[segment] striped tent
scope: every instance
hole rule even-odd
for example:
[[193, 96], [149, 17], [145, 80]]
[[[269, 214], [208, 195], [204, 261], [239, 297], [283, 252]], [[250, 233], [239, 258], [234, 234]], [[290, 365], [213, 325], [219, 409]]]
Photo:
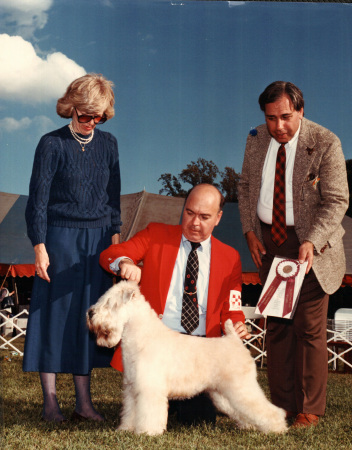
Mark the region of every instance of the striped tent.
[[[34, 276], [34, 252], [27, 235], [24, 214], [28, 196], [0, 192], [0, 276], [29, 277]], [[121, 195], [122, 227], [122, 239], [127, 240], [151, 222], [161, 222], [171, 224], [180, 224], [184, 202], [184, 198], [179, 198], [154, 194], [143, 191], [136, 193]], [[258, 273], [248, 250], [246, 242], [242, 233], [239, 213], [238, 204], [225, 204], [223, 217], [219, 224], [214, 230], [214, 236], [238, 250], [241, 256], [243, 275], [243, 283], [248, 284], [255, 284], [259, 283]], [[346, 233], [344, 237], [344, 241], [347, 264], [346, 275], [342, 284], [352, 285], [352, 218], [345, 216], [343, 223]]]

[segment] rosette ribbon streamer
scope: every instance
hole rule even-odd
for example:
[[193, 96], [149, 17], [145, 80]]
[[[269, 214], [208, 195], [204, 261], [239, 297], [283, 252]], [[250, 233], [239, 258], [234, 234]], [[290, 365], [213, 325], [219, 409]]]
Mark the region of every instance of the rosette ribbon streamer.
[[260, 301], [257, 306], [261, 314], [263, 313], [269, 302], [278, 288], [282, 281], [286, 283], [284, 304], [282, 317], [284, 317], [292, 311], [293, 304], [293, 300], [295, 284], [295, 279], [299, 272], [299, 261], [293, 260], [285, 259], [278, 264], [276, 268], [276, 275], [274, 279], [270, 285]]

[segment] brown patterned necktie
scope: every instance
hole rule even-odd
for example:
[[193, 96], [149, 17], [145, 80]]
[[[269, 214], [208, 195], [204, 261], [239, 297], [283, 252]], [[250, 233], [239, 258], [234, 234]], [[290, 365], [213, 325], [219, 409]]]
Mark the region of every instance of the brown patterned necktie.
[[281, 144], [278, 151], [277, 155], [274, 188], [272, 222], [271, 235], [274, 242], [277, 246], [281, 246], [287, 239], [286, 214], [285, 180], [286, 162], [286, 155], [285, 144]]
[[181, 323], [187, 334], [191, 334], [199, 325], [199, 314], [197, 294], [197, 283], [199, 268], [199, 264], [197, 248], [202, 244], [191, 242], [192, 249], [188, 256], [186, 268], [183, 298], [182, 304]]

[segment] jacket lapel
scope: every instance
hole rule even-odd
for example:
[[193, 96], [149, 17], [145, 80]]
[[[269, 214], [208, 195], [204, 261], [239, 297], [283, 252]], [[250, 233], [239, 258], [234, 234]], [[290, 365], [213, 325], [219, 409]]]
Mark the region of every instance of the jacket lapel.
[[[254, 148], [256, 157], [252, 165], [252, 179], [256, 181], [253, 184], [253, 192], [250, 197], [258, 199], [260, 194], [262, 175], [265, 160], [269, 146], [271, 138], [270, 134], [268, 132], [266, 125], [262, 125], [258, 131], [258, 138], [256, 142], [256, 147]], [[255, 202], [255, 208], [257, 205]]]
[[301, 124], [301, 128], [298, 140], [294, 165], [292, 185], [293, 193], [292, 191], [293, 197], [294, 219], [296, 224], [299, 214], [299, 204], [302, 193], [302, 187], [314, 157], [314, 151], [311, 151], [315, 148], [316, 143], [309, 130], [309, 123], [304, 117]]
[[179, 249], [181, 240], [182, 232], [181, 226], [176, 228], [174, 232], [170, 233], [170, 238], [167, 243], [162, 244], [162, 249], [160, 265], [159, 278], [160, 294], [161, 311], [163, 312], [165, 308], [165, 305], [174, 269], [175, 264]]
[[206, 330], [208, 330], [209, 322], [213, 314], [214, 309], [221, 290], [221, 283], [219, 283], [219, 279], [221, 276], [222, 266], [222, 262], [221, 253], [218, 248], [218, 241], [212, 235], [211, 240], [211, 249], [210, 268], [209, 281], [208, 292], [207, 305], [206, 326]]

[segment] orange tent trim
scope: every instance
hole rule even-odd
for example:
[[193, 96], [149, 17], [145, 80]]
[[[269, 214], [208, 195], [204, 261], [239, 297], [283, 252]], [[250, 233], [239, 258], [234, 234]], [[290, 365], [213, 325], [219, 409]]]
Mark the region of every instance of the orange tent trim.
[[[34, 277], [35, 273], [35, 268], [34, 264], [18, 264], [14, 265], [4, 264], [0, 264], [0, 276], [6, 276], [7, 273], [9, 275], [7, 276], [18, 277]], [[10, 266], [10, 271], [9, 269]]]

